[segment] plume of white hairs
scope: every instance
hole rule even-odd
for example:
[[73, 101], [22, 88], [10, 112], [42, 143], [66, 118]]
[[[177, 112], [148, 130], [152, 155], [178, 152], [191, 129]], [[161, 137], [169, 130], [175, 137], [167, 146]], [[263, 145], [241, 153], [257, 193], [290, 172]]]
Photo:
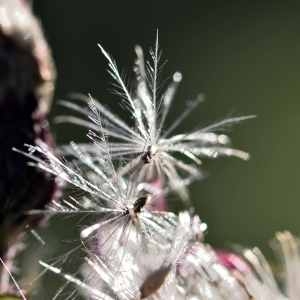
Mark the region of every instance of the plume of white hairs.
[[[232, 148], [229, 137], [220, 131], [228, 126], [253, 117], [249, 116], [229, 118], [211, 125], [188, 132], [173, 134], [180, 124], [203, 99], [199, 96], [171, 126], [166, 126], [167, 115], [174, 104], [174, 97], [182, 76], [179, 72], [175, 72], [169, 85], [163, 91], [159, 86], [161, 53], [159, 49], [157, 36], [154, 48], [150, 53], [150, 60], [145, 63], [142, 47], [135, 47], [136, 59], [134, 66], [135, 86], [133, 93], [128, 89], [113, 59], [100, 44], [101, 51], [108, 62], [108, 71], [113, 79], [116, 92], [120, 98], [120, 104], [128, 114], [128, 120], [124, 120], [91, 96], [78, 96], [72, 101], [62, 101], [63, 105], [74, 112], [75, 116], [60, 116], [58, 120], [74, 123], [88, 128], [89, 143], [81, 144], [72, 143], [62, 148], [65, 159], [58, 153], [52, 153], [42, 142], [37, 146], [28, 146], [28, 151], [22, 152], [40, 168], [68, 183], [78, 190], [81, 196], [68, 195], [64, 200], [51, 204], [48, 212], [56, 214], [81, 214], [93, 216], [92, 221], [86, 223], [80, 234], [86, 257], [80, 276], [65, 273], [56, 266], [41, 262], [46, 269], [60, 275], [68, 282], [77, 286], [86, 299], [154, 299], [196, 300], [209, 299], [219, 300], [274, 299], [297, 299], [299, 287], [295, 284], [293, 275], [300, 275], [298, 242], [286, 233], [280, 235], [280, 243], [286, 260], [288, 283], [286, 297], [278, 288], [266, 262], [257, 250], [246, 250], [243, 259], [235, 254], [226, 255], [226, 262], [208, 245], [202, 241], [206, 226], [198, 217], [187, 211], [177, 215], [166, 210], [165, 198], [171, 192], [176, 192], [188, 205], [188, 185], [195, 180], [201, 178], [203, 173], [200, 165], [205, 158], [216, 158], [220, 156], [233, 156], [246, 160], [250, 157], [248, 153]], [[54, 298], [64, 295], [61, 288]], [[66, 296], [71, 299], [77, 290]], [[158, 204], [160, 200], [164, 203], [164, 209]], [[29, 213], [45, 213], [40, 211], [32, 211]]]
[[[85, 126], [95, 132], [108, 136], [110, 154], [113, 160], [119, 160], [128, 162], [117, 173], [124, 176], [130, 175], [129, 179], [139, 182], [149, 182], [158, 178], [164, 181], [169, 188], [176, 190], [182, 199], [187, 200], [188, 196], [186, 184], [180, 184], [184, 181], [190, 182], [203, 175], [199, 167], [204, 157], [215, 158], [221, 156], [235, 156], [245, 160], [249, 159], [249, 154], [231, 147], [229, 137], [224, 134], [215, 133], [226, 127], [255, 116], [248, 116], [229, 118], [208, 126], [186, 133], [172, 134], [180, 124], [195, 108], [203, 99], [202, 95], [188, 105], [187, 109], [179, 116], [172, 125], [166, 128], [165, 123], [169, 112], [172, 107], [175, 94], [182, 77], [179, 72], [175, 72], [170, 83], [163, 92], [159, 87], [158, 80], [160, 72], [161, 53], [159, 49], [157, 36], [154, 49], [150, 51], [150, 60], [145, 63], [142, 47], [135, 47], [136, 59], [134, 66], [135, 78], [135, 91], [130, 93], [123, 80], [118, 70], [116, 63], [101, 45], [98, 45], [108, 62], [108, 71], [113, 79], [116, 92], [120, 96], [121, 102], [125, 106], [128, 113], [128, 118], [133, 124], [126, 122], [99, 102], [95, 101], [91, 95], [87, 97], [82, 96], [77, 97], [77, 102], [63, 101], [63, 105], [77, 112], [80, 116], [61, 116], [59, 120], [75, 123]], [[90, 144], [80, 146], [93, 155], [97, 156], [97, 148]], [[91, 102], [90, 107], [86, 107], [86, 102]], [[91, 117], [91, 106], [95, 116]]]

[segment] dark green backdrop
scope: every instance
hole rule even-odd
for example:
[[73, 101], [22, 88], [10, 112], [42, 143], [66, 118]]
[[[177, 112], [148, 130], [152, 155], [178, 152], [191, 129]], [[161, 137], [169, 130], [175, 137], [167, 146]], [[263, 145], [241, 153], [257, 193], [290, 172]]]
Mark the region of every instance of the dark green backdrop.
[[[95, 43], [101, 42], [125, 69], [130, 68], [133, 58], [133, 47], [137, 42], [147, 48], [153, 44], [156, 28], [159, 28], [160, 43], [168, 62], [166, 70], [170, 72], [181, 70], [185, 76], [174, 107], [174, 113], [180, 113], [186, 100], [201, 92], [206, 94], [206, 102], [200, 105], [182, 128], [185, 129], [215, 121], [229, 114], [257, 114], [258, 118], [235, 127], [231, 134], [235, 145], [249, 151], [252, 156], [250, 162], [243, 162], [233, 159], [229, 159], [206, 163], [205, 167], [209, 174], [207, 180], [192, 185], [191, 194], [199, 215], [209, 224], [208, 241], [220, 247], [229, 245], [233, 242], [245, 245], [257, 245], [267, 249], [267, 242], [277, 230], [288, 229], [300, 235], [299, 203], [300, 187], [298, 180], [300, 140], [299, 132], [300, 122], [300, 6], [287, 1], [221, 1], [116, 1], [37, 0], [34, 4], [35, 11], [41, 19], [56, 61], [58, 72], [56, 99], [64, 97], [70, 92], [92, 92], [94, 96], [118, 109], [114, 98], [108, 92], [109, 83], [105, 62]], [[82, 132], [55, 126], [58, 141], [81, 138]], [[47, 236], [58, 244], [62, 244], [58, 230], [66, 223], [56, 220]], [[47, 300], [52, 295], [48, 289]], [[55, 107], [53, 114], [57, 113], [59, 109]], [[47, 280], [54, 280], [52, 274]]]

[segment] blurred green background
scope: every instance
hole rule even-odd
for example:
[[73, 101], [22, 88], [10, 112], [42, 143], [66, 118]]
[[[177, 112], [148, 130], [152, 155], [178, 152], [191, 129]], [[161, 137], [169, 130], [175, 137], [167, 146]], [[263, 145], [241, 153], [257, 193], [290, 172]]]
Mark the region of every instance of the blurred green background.
[[[47, 38], [52, 47], [58, 70], [56, 100], [65, 97], [71, 92], [92, 93], [95, 97], [111, 106], [114, 110], [118, 110], [116, 99], [109, 92], [109, 78], [107, 74], [105, 61], [96, 45], [100, 41], [117, 60], [120, 67], [125, 70], [131, 68], [133, 60], [133, 47], [137, 42], [147, 49], [154, 44], [156, 27], [159, 29], [160, 44], [168, 61], [165, 76], [179, 69], [185, 76], [170, 116], [175, 117], [184, 108], [184, 101], [192, 98], [200, 92], [206, 94], [206, 99], [183, 124], [182, 130], [208, 124], [228, 115], [258, 114], [258, 118], [234, 127], [231, 133], [234, 145], [251, 153], [251, 160], [247, 162], [231, 159], [208, 161], [203, 165], [210, 176], [206, 179], [191, 186], [191, 195], [200, 216], [209, 226], [207, 240], [218, 247], [224, 247], [235, 243], [252, 246], [257, 245], [266, 250], [268, 241], [276, 231], [284, 229], [300, 234], [299, 202], [300, 188], [298, 177], [300, 142], [298, 131], [300, 124], [300, 3], [285, 1], [140, 1], [90, 1], [52, 0], [34, 2], [35, 11], [42, 21]], [[73, 230], [71, 220], [54, 220], [47, 232], [40, 232], [58, 245], [64, 244], [60, 235], [70, 238], [69, 233]], [[58, 142], [80, 140], [84, 133], [73, 127], [53, 125]], [[53, 293], [50, 288], [46, 295], [39, 299], [48, 299]], [[53, 115], [59, 113], [59, 107], [54, 106]], [[48, 258], [55, 253], [47, 247]], [[46, 277], [56, 283], [53, 275]]]

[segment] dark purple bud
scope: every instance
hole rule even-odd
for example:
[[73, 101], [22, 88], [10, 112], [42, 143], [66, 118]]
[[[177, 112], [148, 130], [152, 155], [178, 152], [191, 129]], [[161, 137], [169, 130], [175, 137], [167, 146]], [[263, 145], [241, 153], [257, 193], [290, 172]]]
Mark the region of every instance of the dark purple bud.
[[0, 0], [0, 203], [0, 255], [4, 262], [7, 258], [8, 249], [15, 243], [23, 232], [26, 226], [32, 227], [41, 221], [42, 217], [29, 215], [28, 211], [35, 209], [43, 209], [59, 192], [55, 179], [49, 175], [33, 167], [29, 167], [26, 158], [12, 150], [13, 147], [21, 149], [27, 144], [35, 145], [38, 139], [54, 148], [54, 142], [48, 125], [47, 118], [53, 95], [55, 76], [55, 70], [50, 51], [44, 37], [39, 23], [32, 13], [27, 1], [19, 0], [12, 0], [6, 1]]

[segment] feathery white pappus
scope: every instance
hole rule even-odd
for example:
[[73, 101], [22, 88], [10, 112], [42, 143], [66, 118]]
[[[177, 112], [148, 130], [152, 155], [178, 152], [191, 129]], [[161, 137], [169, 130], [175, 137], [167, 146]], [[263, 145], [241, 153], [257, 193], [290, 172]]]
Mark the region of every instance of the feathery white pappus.
[[[147, 202], [155, 201], [155, 198], [161, 196], [162, 191], [146, 183], [138, 183], [132, 182], [118, 175], [115, 170], [105, 139], [104, 135], [100, 137], [90, 131], [89, 136], [98, 149], [99, 158], [92, 157], [78, 145], [72, 142], [72, 156], [69, 150], [69, 162], [52, 152], [42, 141], [35, 146], [28, 146], [28, 151], [26, 152], [15, 149], [15, 151], [20, 152], [32, 160], [31, 164], [56, 176], [60, 179], [68, 183], [81, 193], [81, 198], [71, 196], [61, 201], [56, 201], [49, 205], [49, 210], [36, 210], [27, 212], [31, 214], [76, 214], [93, 215], [100, 221], [86, 226], [81, 230], [81, 239], [92, 239], [94, 234], [100, 230], [102, 234], [103, 247], [118, 250], [116, 243], [123, 244], [130, 240], [131, 236], [139, 237], [141, 244], [149, 238], [154, 239], [164, 239], [168, 234], [168, 224], [172, 224], [175, 215], [171, 212], [157, 211], [151, 211], [147, 209]], [[81, 168], [77, 168], [79, 159]], [[97, 142], [101, 139], [101, 143]]]
[[[189, 102], [185, 111], [167, 128], [165, 124], [168, 114], [174, 103], [174, 97], [183, 75], [179, 72], [175, 72], [170, 83], [164, 91], [160, 88], [159, 83], [161, 59], [161, 52], [159, 48], [157, 35], [154, 49], [150, 51], [150, 60], [145, 63], [143, 51], [139, 45], [135, 47], [136, 58], [134, 66], [135, 80], [134, 91], [130, 92], [123, 79], [114, 60], [102, 46], [98, 44], [101, 51], [108, 62], [108, 71], [114, 81], [113, 85], [120, 100], [120, 105], [124, 106], [129, 116], [129, 123], [123, 120], [90, 95], [88, 97], [80, 95], [75, 96], [73, 101], [62, 101], [62, 104], [82, 116], [61, 116], [56, 119], [60, 122], [70, 122], [84, 126], [96, 132], [102, 131], [108, 137], [109, 149], [114, 160], [126, 159], [128, 163], [117, 171], [123, 175], [129, 175], [136, 182], [150, 181], [159, 178], [167, 182], [171, 189], [176, 190], [182, 199], [188, 200], [187, 186], [179, 183], [183, 180], [192, 181], [203, 176], [199, 167], [202, 158], [216, 158], [220, 156], [234, 156], [245, 160], [249, 159], [249, 154], [243, 151], [235, 149], [230, 146], [230, 140], [228, 136], [222, 133], [216, 133], [226, 127], [254, 117], [253, 115], [229, 118], [205, 127], [187, 133], [173, 134], [182, 121], [190, 114], [203, 99], [202, 95], [198, 96], [193, 102]], [[98, 125], [98, 120], [90, 117], [90, 110], [86, 104], [92, 102], [99, 112], [99, 117], [103, 125], [101, 129]], [[93, 155], [97, 155], [97, 150], [91, 144], [81, 145]]]
[[[139, 45], [135, 47], [136, 58], [134, 66], [135, 80], [135, 89], [131, 93], [122, 77], [114, 60], [100, 44], [99, 47], [108, 62], [108, 70], [113, 79], [116, 91], [120, 98], [120, 108], [124, 106], [130, 120], [126, 121], [91, 97], [78, 96], [74, 101], [62, 101], [64, 106], [73, 110], [78, 116], [60, 116], [58, 120], [74, 123], [88, 128], [89, 143], [83, 144], [72, 143], [61, 148], [63, 153], [54, 153], [41, 141], [35, 146], [27, 145], [27, 151], [15, 150], [29, 157], [33, 164], [68, 183], [78, 191], [77, 196], [69, 195], [61, 201], [53, 202], [47, 211], [32, 211], [27, 213], [74, 214], [93, 215], [97, 220], [89, 221], [80, 232], [80, 239], [87, 254], [80, 275], [67, 274], [55, 265], [40, 262], [46, 269], [61, 276], [68, 282], [75, 284], [87, 299], [126, 300], [148, 299], [155, 300], [201, 300], [205, 299], [220, 300], [235, 300], [262, 299], [257, 296], [265, 286], [259, 275], [264, 279], [264, 271], [253, 257], [254, 252], [245, 252], [245, 260], [256, 269], [256, 274], [250, 269], [246, 272], [230, 270], [220, 262], [217, 252], [203, 241], [204, 232], [208, 226], [189, 212], [181, 212], [178, 216], [171, 212], [153, 210], [148, 204], [154, 202], [157, 197], [165, 196], [171, 191], [176, 191], [183, 200], [189, 199], [187, 185], [202, 176], [201, 162], [203, 158], [216, 158], [222, 156], [233, 156], [246, 160], [250, 157], [248, 153], [231, 147], [229, 137], [220, 131], [226, 127], [255, 116], [229, 118], [205, 127], [186, 133], [173, 134], [183, 120], [190, 114], [203, 99], [201, 96], [187, 106], [186, 111], [167, 128], [166, 121], [173, 104], [177, 88], [182, 79], [181, 72], [175, 72], [169, 85], [163, 91], [159, 86], [161, 54], [159, 48], [157, 35], [154, 49], [150, 51], [150, 60], [145, 62], [143, 50]], [[158, 188], [152, 183], [158, 180], [162, 187]]]

